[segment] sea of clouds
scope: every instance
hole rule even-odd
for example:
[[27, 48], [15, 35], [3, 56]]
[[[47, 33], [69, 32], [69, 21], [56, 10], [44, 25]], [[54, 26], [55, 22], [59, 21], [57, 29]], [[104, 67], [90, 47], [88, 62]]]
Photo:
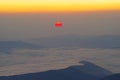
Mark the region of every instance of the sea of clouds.
[[50, 70], [62, 69], [73, 65], [83, 65], [78, 62], [85, 60], [104, 68], [113, 72], [113, 73], [117, 73], [120, 72], [120, 49], [91, 49], [75, 47], [63, 47], [59, 48], [51, 48], [38, 50], [24, 49], [18, 49], [14, 50], [11, 54], [1, 53], [0, 54], [0, 76], [11, 75], [16, 75], [30, 73], [45, 71]]

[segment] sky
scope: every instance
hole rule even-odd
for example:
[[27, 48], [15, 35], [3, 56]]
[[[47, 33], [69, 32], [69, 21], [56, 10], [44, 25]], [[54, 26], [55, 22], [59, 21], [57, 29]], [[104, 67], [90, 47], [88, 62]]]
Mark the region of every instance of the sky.
[[0, 3], [0, 12], [5, 13], [9, 13], [24, 12], [67, 12], [82, 11], [92, 11], [107, 10], [120, 10], [120, 0], [1, 0]]
[[[62, 35], [83, 35], [87, 36], [110, 35], [120, 35], [120, 10], [120, 0], [59, 0], [61, 1], [55, 0], [0, 0], [0, 40], [14, 40], [18, 39], [19, 40], [24, 39], [39, 38], [44, 37], [48, 37]], [[60, 20], [63, 24], [64, 25], [60, 28], [57, 28], [53, 25]]]
[[[17, 40], [27, 39], [38, 38], [45, 37], [49, 37], [63, 35], [76, 35], [91, 36], [108, 35], [120, 35], [120, 11], [114, 12], [116, 11], [109, 11], [107, 12], [92, 12], [74, 13], [50, 13], [52, 14], [47, 13], [31, 14], [24, 13], [22, 14], [1, 14], [0, 17], [0, 40], [14, 40], [19, 39]], [[55, 25], [55, 24], [57, 21], [61, 21], [63, 24], [64, 25], [60, 28], [56, 28]]]

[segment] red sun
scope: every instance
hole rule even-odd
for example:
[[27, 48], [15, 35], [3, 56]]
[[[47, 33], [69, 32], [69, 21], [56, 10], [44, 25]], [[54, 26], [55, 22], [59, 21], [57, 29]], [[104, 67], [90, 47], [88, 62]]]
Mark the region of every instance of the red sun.
[[63, 23], [62, 25], [62, 22], [58, 21], [60, 22], [56, 22], [55, 25], [57, 28], [62, 27]]

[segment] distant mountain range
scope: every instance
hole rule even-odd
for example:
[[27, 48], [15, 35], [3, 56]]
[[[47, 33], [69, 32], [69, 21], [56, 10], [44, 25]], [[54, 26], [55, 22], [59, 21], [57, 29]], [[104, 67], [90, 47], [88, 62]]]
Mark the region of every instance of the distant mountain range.
[[[1, 75], [0, 80], [103, 80], [101, 79], [106, 80], [113, 80], [113, 79], [108, 79], [105, 77], [113, 74], [112, 72], [98, 66], [90, 62], [86, 61], [81, 61], [83, 62], [79, 62], [83, 64], [82, 66], [78, 65], [68, 67], [68, 68], [56, 70], [51, 70], [43, 72], [32, 73], [26, 74], [17, 75], [11, 76], [2, 76]], [[120, 79], [120, 75], [118, 78]], [[115, 79], [114, 80], [118, 80], [119, 79]]]
[[39, 44], [43, 45], [47, 47], [68, 47], [73, 46], [83, 48], [100, 48], [107, 49], [105, 48], [114, 49], [120, 49], [120, 36], [81, 36], [72, 35], [68, 36], [61, 36], [49, 37], [37, 39], [33, 39], [29, 41], [36, 44]]
[[87, 48], [95, 48], [110, 49], [120, 49], [120, 36], [80, 36], [72, 35], [74, 36], [70, 35], [72, 36], [62, 36], [48, 37], [44, 38], [34, 39], [23, 41], [0, 41], [0, 52], [6, 53], [10, 53], [11, 52], [15, 49], [36, 49], [49, 48], [64, 47], [72, 47]]
[[0, 52], [6, 53], [10, 53], [11, 52], [15, 49], [40, 49], [44, 47], [36, 44], [34, 44], [21, 41], [0, 41]]

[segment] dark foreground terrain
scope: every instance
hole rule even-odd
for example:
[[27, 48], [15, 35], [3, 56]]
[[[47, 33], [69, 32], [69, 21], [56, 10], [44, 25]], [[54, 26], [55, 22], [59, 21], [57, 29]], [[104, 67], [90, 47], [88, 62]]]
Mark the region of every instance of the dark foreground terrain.
[[84, 65], [79, 65], [71, 66], [67, 68], [58, 70], [51, 70], [43, 72], [32, 73], [26, 74], [17, 75], [11, 76], [2, 76], [1, 75], [0, 80], [120, 80], [120, 74], [113, 74], [112, 72], [98, 66], [94, 64], [87, 61], [81, 61], [80, 63]]

